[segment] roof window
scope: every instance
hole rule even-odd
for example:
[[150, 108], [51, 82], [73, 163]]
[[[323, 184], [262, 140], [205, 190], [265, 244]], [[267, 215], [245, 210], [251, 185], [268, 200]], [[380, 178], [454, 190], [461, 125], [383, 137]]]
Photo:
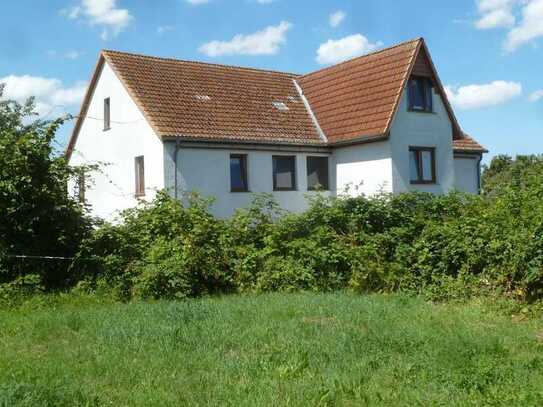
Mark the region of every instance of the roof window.
[[283, 102], [278, 101], [274, 101], [273, 103], [272, 101], [273, 106], [280, 111], [288, 111], [289, 109], [285, 103]]

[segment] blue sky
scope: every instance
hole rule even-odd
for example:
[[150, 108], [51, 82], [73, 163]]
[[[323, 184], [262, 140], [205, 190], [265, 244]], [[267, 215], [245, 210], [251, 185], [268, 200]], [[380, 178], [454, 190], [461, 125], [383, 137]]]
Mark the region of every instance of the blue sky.
[[[543, 0], [473, 0], [400, 2], [396, 0], [338, 0], [334, 1], [272, 0], [18, 0], [3, 3], [3, 23], [0, 28], [0, 82], [6, 82], [6, 96], [21, 100], [32, 94], [36, 94], [40, 113], [50, 118], [63, 112], [76, 113], [87, 82], [92, 72], [100, 49], [107, 48], [147, 54], [303, 73], [315, 70], [334, 62], [420, 36], [425, 38], [443, 83], [447, 86], [461, 126], [495, 154], [543, 153]], [[64, 144], [71, 130], [71, 123], [59, 133], [59, 141]]]

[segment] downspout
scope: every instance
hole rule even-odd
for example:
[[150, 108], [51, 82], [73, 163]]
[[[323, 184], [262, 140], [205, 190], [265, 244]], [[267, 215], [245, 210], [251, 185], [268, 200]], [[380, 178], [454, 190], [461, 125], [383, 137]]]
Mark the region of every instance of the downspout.
[[481, 194], [481, 168], [482, 154], [480, 154], [477, 163], [477, 184], [478, 194]]
[[178, 198], [178, 159], [179, 143], [179, 139], [177, 138], [175, 143], [174, 162], [174, 194], [176, 201]]

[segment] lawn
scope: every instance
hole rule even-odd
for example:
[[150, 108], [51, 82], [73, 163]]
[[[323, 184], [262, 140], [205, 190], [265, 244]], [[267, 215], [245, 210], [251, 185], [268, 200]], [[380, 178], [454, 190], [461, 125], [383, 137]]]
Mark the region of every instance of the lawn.
[[115, 406], [221, 405], [240, 406], [277, 405], [543, 405], [543, 324], [541, 320], [516, 318], [500, 309], [479, 303], [459, 304], [431, 304], [419, 299], [398, 295], [359, 296], [337, 293], [333, 294], [274, 294], [258, 296], [233, 296], [189, 301], [121, 304], [104, 302], [84, 297], [67, 297], [36, 306], [0, 311], [0, 406], [110, 405]]

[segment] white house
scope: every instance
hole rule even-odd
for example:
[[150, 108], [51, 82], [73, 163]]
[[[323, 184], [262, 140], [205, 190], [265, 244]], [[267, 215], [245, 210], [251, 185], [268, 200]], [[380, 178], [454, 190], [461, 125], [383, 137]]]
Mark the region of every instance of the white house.
[[423, 39], [416, 39], [311, 73], [303, 75], [136, 55], [114, 51], [102, 51], [87, 92], [67, 150], [70, 165], [102, 163], [105, 167], [79, 188], [80, 197], [85, 199], [95, 215], [111, 220], [120, 210], [135, 206], [140, 199], [151, 200], [158, 190], [165, 189], [180, 199], [188, 190], [217, 198], [212, 210], [218, 216], [225, 217], [252, 201], [252, 193], [271, 192], [283, 208], [297, 212], [307, 207], [307, 195], [317, 188], [330, 195], [386, 192], [423, 191], [442, 193], [455, 189], [477, 194], [479, 188], [480, 160], [486, 150], [461, 131]]

